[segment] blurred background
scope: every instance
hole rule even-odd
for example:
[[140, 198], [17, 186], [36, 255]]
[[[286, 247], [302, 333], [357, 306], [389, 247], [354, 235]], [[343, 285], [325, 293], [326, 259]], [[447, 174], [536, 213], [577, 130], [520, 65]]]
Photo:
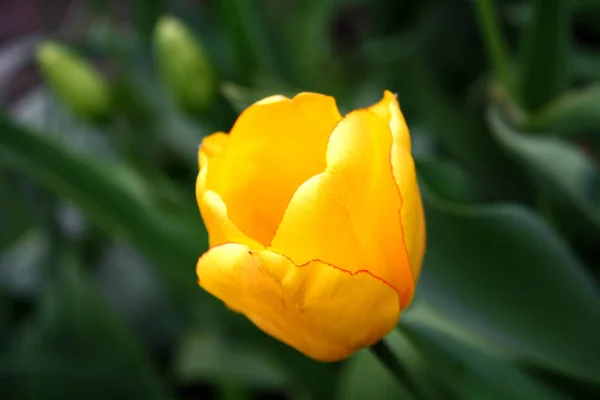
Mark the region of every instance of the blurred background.
[[410, 399], [405, 383], [396, 381], [367, 349], [335, 365], [315, 362], [267, 336], [196, 286], [195, 261], [207, 249], [207, 237], [195, 203], [196, 152], [204, 134], [229, 130], [240, 110], [267, 95], [315, 91], [335, 96], [342, 112], [375, 103], [386, 89], [396, 92], [409, 125], [427, 215], [428, 249], [416, 296], [388, 341], [412, 382], [436, 399], [600, 399], [600, 178], [600, 0], [289, 0], [53, 0], [1, 0], [0, 9], [0, 399], [350, 399]]

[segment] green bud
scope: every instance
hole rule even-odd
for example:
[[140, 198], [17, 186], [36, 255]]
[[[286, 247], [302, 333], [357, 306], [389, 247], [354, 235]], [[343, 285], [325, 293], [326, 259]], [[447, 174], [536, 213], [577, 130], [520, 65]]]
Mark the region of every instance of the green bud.
[[204, 48], [194, 37], [192, 33], [184, 24], [174, 17], [165, 16], [158, 21], [155, 31], [154, 37], [155, 55], [161, 80], [168, 91], [180, 107], [189, 112], [203, 111], [210, 107], [216, 93], [216, 81], [214, 72]]
[[105, 117], [111, 106], [110, 90], [104, 78], [100, 75], [83, 59], [60, 44], [52, 42], [46, 42], [39, 45], [37, 49], [37, 62], [46, 82], [54, 93], [71, 109], [73, 113], [83, 118], [94, 119]]

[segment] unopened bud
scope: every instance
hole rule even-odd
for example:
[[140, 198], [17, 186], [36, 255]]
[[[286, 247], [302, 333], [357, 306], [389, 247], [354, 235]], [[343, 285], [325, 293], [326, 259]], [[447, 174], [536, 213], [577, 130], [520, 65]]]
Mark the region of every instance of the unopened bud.
[[179, 106], [189, 112], [205, 111], [212, 103], [216, 92], [215, 74], [206, 51], [200, 42], [196, 40], [192, 32], [180, 21], [174, 17], [164, 16], [158, 22], [154, 34], [155, 55], [161, 79], [166, 88]]
[[96, 119], [105, 116], [109, 111], [111, 104], [110, 90], [104, 78], [90, 65], [77, 55], [58, 43], [46, 42], [37, 47], [37, 61], [46, 82], [54, 93], [77, 115], [84, 118]]

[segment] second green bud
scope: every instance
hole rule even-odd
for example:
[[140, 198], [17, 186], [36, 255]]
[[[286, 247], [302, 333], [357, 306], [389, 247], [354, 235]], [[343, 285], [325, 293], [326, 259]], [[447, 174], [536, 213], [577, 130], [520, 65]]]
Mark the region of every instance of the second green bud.
[[204, 111], [210, 107], [216, 93], [216, 80], [215, 73], [204, 48], [195, 38], [192, 32], [180, 21], [173, 17], [165, 16], [158, 21], [154, 36], [155, 56], [161, 80], [171, 95], [180, 107], [186, 111], [192, 113]]

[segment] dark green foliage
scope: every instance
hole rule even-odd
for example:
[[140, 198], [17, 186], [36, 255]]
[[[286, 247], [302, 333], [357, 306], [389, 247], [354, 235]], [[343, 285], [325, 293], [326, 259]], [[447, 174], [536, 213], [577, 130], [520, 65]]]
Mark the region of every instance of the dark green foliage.
[[[101, 120], [75, 116], [43, 85], [17, 85], [28, 69], [7, 71], [0, 78], [2, 110], [0, 119], [0, 399], [242, 399], [267, 398], [314, 399], [409, 399], [410, 387], [434, 399], [554, 400], [600, 398], [600, 24], [600, 2], [592, 0], [468, 1], [321, 0], [141, 1], [81, 1], [67, 14], [58, 3], [51, 13], [42, 6], [44, 28], [63, 27], [53, 39], [68, 46], [106, 79], [112, 103]], [[197, 148], [205, 134], [229, 130], [239, 112], [259, 98], [308, 90], [334, 95], [342, 112], [378, 101], [385, 88], [397, 94], [412, 133], [413, 149], [427, 216], [428, 248], [415, 300], [386, 341], [405, 368], [408, 382], [398, 382], [368, 349], [337, 365], [316, 363], [263, 333], [196, 286], [195, 262], [207, 247], [207, 236], [194, 200]], [[210, 72], [193, 77], [201, 89], [204, 74], [214, 80], [200, 107], [182, 107], [159, 82], [157, 53], [169, 54], [169, 45], [157, 52], [153, 42], [156, 24], [165, 14], [180, 19], [201, 46], [202, 64]], [[35, 56], [25, 36], [15, 38], [10, 61], [26, 66]], [[177, 76], [177, 95], [186, 96], [186, 77]], [[0, 43], [0, 60], [10, 51]]]

